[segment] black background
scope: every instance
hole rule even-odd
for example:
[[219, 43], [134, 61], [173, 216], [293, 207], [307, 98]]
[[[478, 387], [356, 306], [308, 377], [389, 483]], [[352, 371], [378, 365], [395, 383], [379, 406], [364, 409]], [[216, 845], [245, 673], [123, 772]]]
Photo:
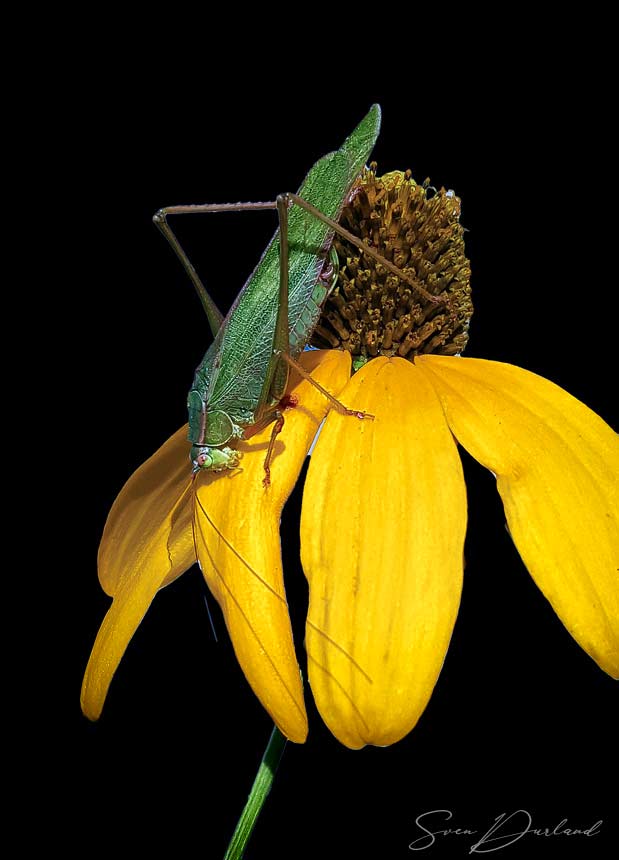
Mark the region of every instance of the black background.
[[[107, 512], [128, 475], [185, 421], [185, 397], [195, 368], [209, 343], [208, 328], [190, 284], [150, 218], [159, 207], [179, 203], [272, 199], [279, 191], [296, 190], [314, 160], [338, 146], [375, 100], [383, 106], [383, 126], [374, 154], [381, 171], [411, 168], [416, 179], [452, 187], [460, 197], [473, 278], [475, 311], [467, 354], [521, 365], [562, 385], [616, 427], [616, 322], [607, 300], [617, 284], [614, 245], [616, 167], [602, 70], [591, 66], [586, 79], [570, 48], [547, 64], [544, 45], [524, 45], [508, 57], [500, 44], [472, 72], [451, 45], [435, 41], [422, 60], [412, 47], [388, 61], [378, 48], [365, 65], [359, 45], [341, 62], [327, 48], [319, 63], [277, 49], [250, 60], [242, 50], [214, 57], [212, 39], [191, 64], [143, 51], [133, 64], [129, 47], [110, 42], [106, 55], [76, 66], [66, 80], [63, 160], [58, 172], [65, 212], [64, 276], [58, 300], [80, 308], [80, 323], [69, 330], [72, 407], [97, 433], [71, 436], [79, 494], [71, 516], [74, 536], [62, 586], [71, 610], [67, 687], [55, 692], [59, 724], [53, 764], [66, 786], [57, 796], [52, 779], [43, 801], [58, 809], [50, 839], [65, 846], [145, 853], [165, 849], [171, 857], [222, 857], [268, 737], [271, 725], [235, 662], [217, 605], [208, 599], [220, 642], [212, 638], [197, 567], [159, 594], [122, 659], [99, 724], [91, 724], [79, 713], [79, 686], [92, 643], [109, 602], [96, 579], [96, 550]], [[504, 517], [492, 476], [463, 454], [470, 508], [462, 605], [446, 662], [430, 703], [413, 733], [389, 749], [346, 750], [325, 729], [306, 690], [311, 733], [305, 746], [289, 745], [246, 857], [250, 858], [333, 857], [409, 858], [417, 815], [432, 809], [452, 809], [456, 826], [485, 830], [500, 813], [529, 809], [536, 827], [553, 827], [566, 817], [574, 828], [604, 820], [600, 837], [528, 837], [503, 852], [504, 856], [528, 857], [534, 840], [542, 857], [602, 857], [618, 841], [619, 821], [604, 778], [616, 779], [616, 686], [571, 639], [526, 572], [504, 528]], [[174, 225], [204, 281], [224, 309], [231, 303], [275, 228], [273, 213], [180, 218]], [[299, 484], [284, 512], [282, 531], [286, 584], [301, 664], [307, 589], [298, 558]], [[470, 838], [453, 836], [421, 854], [428, 857], [468, 857]]]

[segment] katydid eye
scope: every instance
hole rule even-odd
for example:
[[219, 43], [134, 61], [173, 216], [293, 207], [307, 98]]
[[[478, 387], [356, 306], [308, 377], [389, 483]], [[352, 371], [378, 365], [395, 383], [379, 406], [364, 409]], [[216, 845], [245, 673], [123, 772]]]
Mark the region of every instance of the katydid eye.
[[206, 412], [206, 422], [204, 440], [204, 444], [210, 446], [220, 446], [225, 444], [234, 434], [234, 428], [232, 420], [225, 411], [217, 410]]

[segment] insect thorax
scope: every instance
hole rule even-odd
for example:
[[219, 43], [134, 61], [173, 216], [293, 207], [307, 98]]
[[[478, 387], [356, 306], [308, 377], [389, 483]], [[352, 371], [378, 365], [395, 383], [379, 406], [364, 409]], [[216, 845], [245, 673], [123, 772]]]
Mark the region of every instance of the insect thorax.
[[224, 410], [209, 408], [200, 390], [192, 389], [188, 396], [189, 426], [189, 439], [192, 443], [190, 457], [195, 472], [200, 470], [221, 471], [237, 468], [242, 454], [226, 443], [242, 437], [243, 428], [234, 422]]
[[189, 438], [194, 444], [215, 447], [221, 447], [233, 439], [242, 437], [243, 427], [238, 423], [237, 416], [232, 417], [224, 410], [211, 407], [206, 401], [200, 390], [192, 389], [189, 393], [187, 402], [189, 417]]

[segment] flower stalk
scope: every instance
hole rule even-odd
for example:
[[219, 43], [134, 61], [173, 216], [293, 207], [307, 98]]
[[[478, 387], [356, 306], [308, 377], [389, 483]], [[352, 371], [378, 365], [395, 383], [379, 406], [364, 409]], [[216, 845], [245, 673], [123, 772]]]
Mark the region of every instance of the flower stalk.
[[287, 741], [283, 734], [274, 726], [245, 806], [236, 827], [223, 860], [242, 860], [245, 848], [251, 836], [262, 808], [270, 792], [274, 777], [285, 748]]

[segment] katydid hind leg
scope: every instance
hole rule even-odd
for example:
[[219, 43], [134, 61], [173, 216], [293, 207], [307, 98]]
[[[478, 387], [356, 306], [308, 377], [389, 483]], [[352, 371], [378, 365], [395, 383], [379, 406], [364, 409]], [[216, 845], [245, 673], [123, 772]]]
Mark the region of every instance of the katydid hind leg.
[[194, 267], [168, 223], [166, 217], [166, 209], [161, 209], [153, 216], [153, 220], [172, 248], [186, 271], [195, 288], [207, 317], [213, 337], [215, 337], [221, 326], [223, 319], [223, 315], [204, 286]]
[[266, 410], [270, 409], [272, 403], [279, 400], [284, 394], [288, 378], [288, 366], [281, 361], [281, 354], [289, 354], [289, 306], [288, 297], [289, 285], [288, 220], [288, 204], [287, 195], [279, 195], [276, 200], [279, 222], [279, 273], [278, 306], [273, 337], [271, 354], [257, 405], [256, 417], [259, 421]]
[[221, 327], [224, 317], [214, 301], [204, 286], [194, 267], [169, 224], [167, 220], [168, 215], [215, 212], [275, 209], [277, 204], [270, 202], [263, 203], [242, 202], [238, 203], [185, 205], [165, 207], [157, 211], [153, 217], [153, 221], [164, 236], [174, 251], [193, 284], [207, 317], [214, 338]]

